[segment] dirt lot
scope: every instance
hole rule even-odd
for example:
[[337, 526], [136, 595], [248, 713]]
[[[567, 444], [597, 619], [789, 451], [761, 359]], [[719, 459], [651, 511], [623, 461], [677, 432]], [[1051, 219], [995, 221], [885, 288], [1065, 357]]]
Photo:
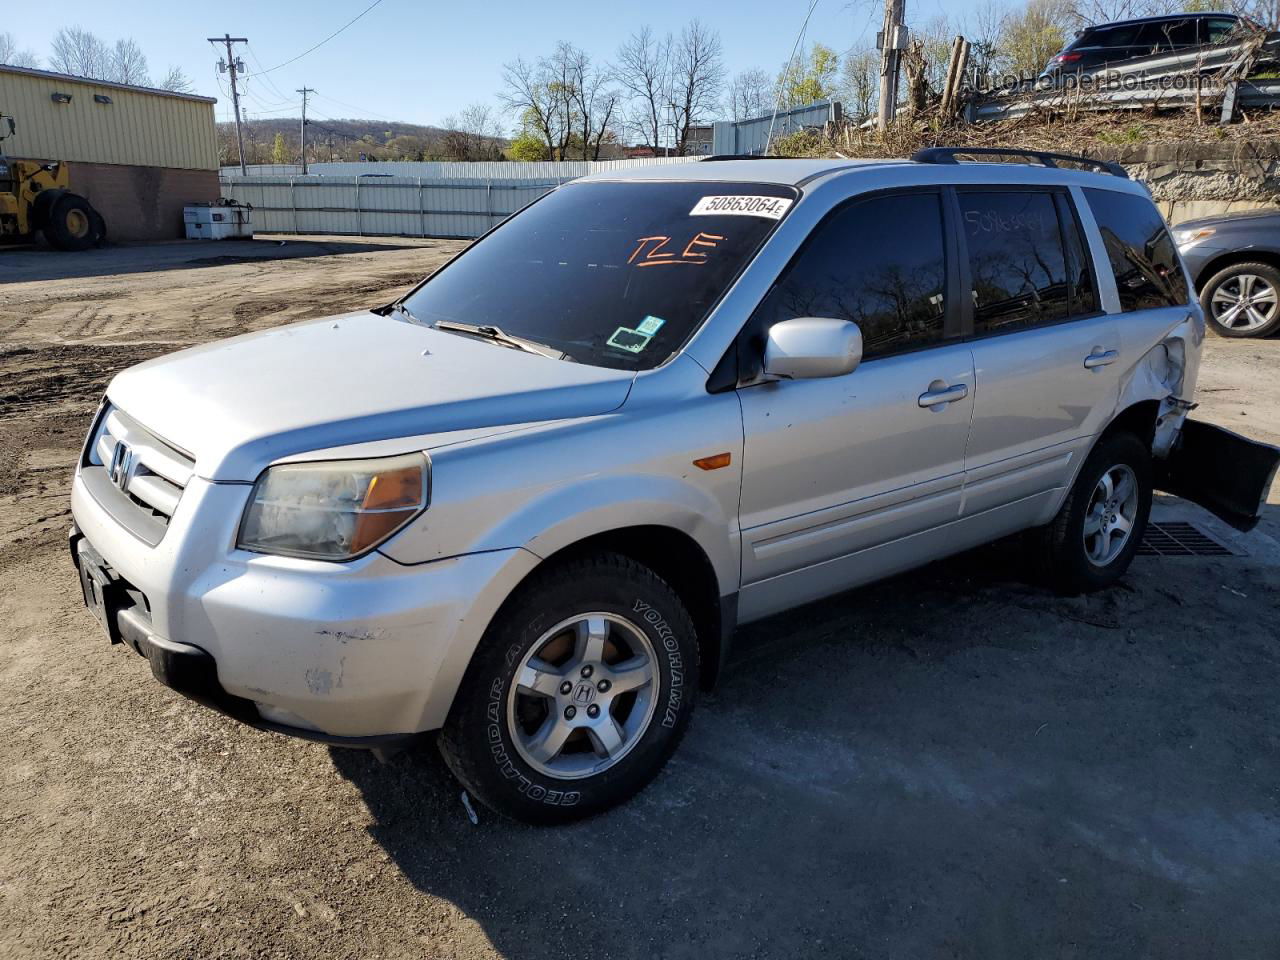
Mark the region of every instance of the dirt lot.
[[[458, 248], [453, 242], [316, 239], [120, 248], [75, 255], [0, 252], [0, 957], [978, 957], [1275, 957], [1280, 954], [1280, 645], [1280, 489], [1262, 529], [1243, 539], [1178, 501], [1162, 501], [1156, 518], [1192, 520], [1238, 553], [1232, 557], [1139, 558], [1122, 588], [1086, 599], [1060, 600], [1019, 579], [1017, 552], [998, 545], [745, 629], [723, 688], [703, 703], [680, 753], [656, 783], [630, 805], [584, 825], [545, 831], [465, 815], [457, 787], [429, 748], [380, 766], [372, 758], [244, 729], [160, 687], [139, 657], [105, 642], [82, 607], [65, 547], [70, 469], [95, 399], [115, 369], [192, 343], [389, 299]], [[1280, 444], [1280, 343], [1209, 340], [1198, 415]]]

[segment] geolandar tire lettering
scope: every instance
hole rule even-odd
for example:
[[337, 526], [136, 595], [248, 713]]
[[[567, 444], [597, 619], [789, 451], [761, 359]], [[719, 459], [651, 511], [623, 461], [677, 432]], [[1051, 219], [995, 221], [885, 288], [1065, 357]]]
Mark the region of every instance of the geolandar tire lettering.
[[537, 573], [505, 603], [476, 651], [439, 739], [445, 761], [476, 798], [499, 813], [528, 823], [557, 823], [585, 817], [621, 803], [644, 787], [662, 768], [686, 730], [697, 687], [699, 657], [695, 627], [676, 590], [643, 565], [618, 554], [600, 554], [567, 561]]

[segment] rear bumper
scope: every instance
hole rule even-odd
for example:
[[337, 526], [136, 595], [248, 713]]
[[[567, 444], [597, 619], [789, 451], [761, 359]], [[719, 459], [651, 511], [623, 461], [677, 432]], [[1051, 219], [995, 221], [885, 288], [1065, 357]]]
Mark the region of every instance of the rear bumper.
[[1280, 448], [1248, 439], [1218, 426], [1188, 419], [1183, 424], [1174, 448], [1166, 460], [1157, 461], [1156, 487], [1200, 505], [1236, 529], [1247, 532], [1257, 525], [1280, 463]]

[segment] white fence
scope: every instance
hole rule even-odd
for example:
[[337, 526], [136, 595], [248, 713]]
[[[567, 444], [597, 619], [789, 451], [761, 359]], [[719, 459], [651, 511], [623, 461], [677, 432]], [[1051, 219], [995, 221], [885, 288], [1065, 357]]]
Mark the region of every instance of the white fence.
[[306, 233], [373, 236], [408, 236], [469, 239], [480, 236], [498, 222], [559, 185], [589, 173], [656, 164], [693, 162], [700, 158], [684, 157], [625, 161], [509, 162], [479, 163], [389, 162], [312, 164], [308, 176], [294, 175], [291, 165], [272, 165], [270, 173], [253, 168], [249, 176], [240, 175], [237, 168], [224, 168], [220, 177], [222, 197], [254, 206], [254, 231], [261, 233]]
[[372, 236], [409, 236], [470, 239], [481, 235], [494, 225], [557, 186], [557, 181], [475, 179], [442, 180], [425, 178], [308, 176], [304, 177], [222, 177], [222, 196], [252, 205], [255, 233], [303, 233]]
[[[319, 162], [309, 164], [308, 174], [331, 176], [347, 176], [370, 175], [440, 179], [483, 179], [563, 181], [593, 173], [647, 166], [695, 161], [700, 158], [685, 156], [603, 161], [467, 162], [432, 161], [393, 161], [383, 162], [349, 161]], [[301, 164], [262, 164], [247, 166], [248, 176], [302, 176]], [[222, 177], [241, 176], [239, 166], [224, 166], [220, 170]]]

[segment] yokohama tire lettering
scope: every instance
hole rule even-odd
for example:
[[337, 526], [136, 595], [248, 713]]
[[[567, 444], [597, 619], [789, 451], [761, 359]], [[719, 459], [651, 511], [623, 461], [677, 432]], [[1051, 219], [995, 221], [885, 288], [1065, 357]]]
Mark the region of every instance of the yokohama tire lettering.
[[678, 640], [673, 630], [659, 612], [643, 600], [637, 599], [634, 603], [633, 612], [640, 614], [643, 620], [652, 626], [657, 633], [667, 654], [671, 677], [661, 725], [669, 728], [675, 727], [683, 698], [683, 662]]

